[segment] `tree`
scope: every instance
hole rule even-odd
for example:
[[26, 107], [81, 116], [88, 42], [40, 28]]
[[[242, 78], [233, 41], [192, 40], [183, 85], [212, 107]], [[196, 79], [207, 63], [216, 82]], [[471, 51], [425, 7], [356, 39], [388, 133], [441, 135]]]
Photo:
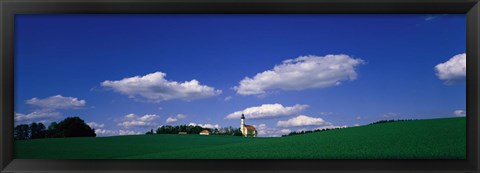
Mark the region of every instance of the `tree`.
[[[96, 137], [95, 130], [86, 124], [83, 120], [78, 117], [69, 117], [58, 123], [53, 122], [49, 125], [47, 129], [43, 123], [31, 123], [30, 125], [26, 124], [17, 125], [14, 129], [14, 139], [17, 140], [33, 139], [44, 138], [49, 138], [72, 137]], [[153, 133], [153, 129], [151, 132]]]
[[14, 129], [14, 139], [17, 140], [21, 140], [30, 139], [30, 137], [29, 126], [26, 124], [20, 124], [22, 125], [17, 125]]
[[144, 134], [149, 135], [155, 134], [153, 132], [153, 129], [152, 129]]
[[234, 132], [233, 135], [236, 136], [243, 136], [242, 132], [241, 132], [240, 128], [238, 128], [233, 131]]
[[46, 130], [44, 125], [42, 124], [44, 123], [31, 123], [29, 127], [30, 131], [30, 139], [32, 139], [45, 138], [46, 136]]
[[60, 134], [60, 132], [57, 127], [59, 123], [53, 122], [48, 126], [46, 134], [47, 139], [48, 138], [52, 138], [59, 137], [63, 136]]
[[62, 121], [57, 124], [54, 128], [57, 133], [53, 133], [58, 137], [95, 137], [96, 135], [94, 130], [89, 126], [83, 120], [78, 117], [68, 117]]

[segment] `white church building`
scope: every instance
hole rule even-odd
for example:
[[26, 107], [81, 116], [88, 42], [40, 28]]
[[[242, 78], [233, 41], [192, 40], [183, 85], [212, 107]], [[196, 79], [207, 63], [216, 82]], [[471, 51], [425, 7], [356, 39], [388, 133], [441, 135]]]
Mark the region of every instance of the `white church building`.
[[242, 114], [241, 119], [241, 124], [240, 129], [242, 133], [243, 136], [248, 137], [256, 137], [257, 133], [256, 128], [253, 126], [249, 125], [245, 125], [245, 119], [244, 114]]

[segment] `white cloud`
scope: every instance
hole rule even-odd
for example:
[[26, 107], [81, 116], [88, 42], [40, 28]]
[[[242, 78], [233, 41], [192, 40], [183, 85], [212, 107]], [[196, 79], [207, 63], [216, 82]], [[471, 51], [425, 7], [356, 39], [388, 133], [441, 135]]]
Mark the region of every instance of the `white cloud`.
[[423, 19], [426, 21], [432, 20], [436, 18], [436, 16], [430, 15], [426, 17]]
[[166, 123], [169, 123], [178, 121], [178, 119], [170, 117], [169, 116], [166, 120]]
[[128, 135], [143, 134], [141, 132], [137, 132], [130, 130], [119, 130], [118, 133], [120, 135]]
[[272, 118], [291, 115], [294, 114], [298, 113], [302, 111], [308, 107], [308, 105], [303, 105], [297, 104], [293, 106], [288, 107], [284, 107], [282, 104], [276, 103], [274, 104], [264, 104], [260, 106], [252, 107], [247, 108], [243, 110], [234, 112], [226, 116], [225, 119], [240, 119], [243, 112], [243, 115], [244, 113], [246, 119], [255, 119]]
[[320, 126], [331, 125], [331, 123], [325, 121], [321, 118], [310, 117], [305, 115], [299, 115], [299, 116], [292, 118], [286, 121], [278, 121], [277, 123], [277, 127], [292, 127], [311, 126]]
[[301, 90], [313, 88], [323, 88], [340, 85], [342, 81], [353, 80], [357, 79], [357, 73], [355, 67], [365, 62], [360, 59], [355, 59], [347, 55], [340, 54], [342, 55], [327, 55], [322, 57], [313, 55], [305, 56], [301, 56], [295, 59], [290, 59], [283, 61], [283, 63], [275, 66], [272, 70], [268, 70], [257, 74], [252, 78], [246, 77], [239, 82], [239, 86], [235, 86], [234, 89], [239, 95], [248, 95], [265, 94], [267, 90], [273, 90], [277, 89], [284, 90]]
[[35, 97], [24, 101], [26, 104], [31, 105], [37, 107], [37, 109], [30, 113], [26, 114], [15, 112], [14, 117], [16, 124], [20, 123], [41, 122], [47, 122], [62, 118], [61, 117], [61, 113], [57, 111], [60, 109], [76, 109], [83, 108], [86, 104], [86, 100], [81, 100], [77, 98], [71, 97], [65, 97], [61, 95], [55, 95], [42, 99]]
[[203, 128], [208, 128], [212, 129], [215, 128], [219, 129], [222, 127], [218, 124], [203, 124], [189, 123], [189, 126], [199, 126]]
[[206, 98], [218, 95], [222, 93], [222, 91], [205, 85], [200, 85], [200, 82], [194, 79], [190, 81], [186, 81], [182, 83], [174, 81], [169, 81], [165, 79], [166, 74], [161, 72], [156, 72], [142, 76], [138, 76], [127, 78], [121, 80], [113, 81], [108, 80], [101, 83], [102, 87], [110, 88], [117, 92], [128, 96], [131, 98], [135, 98], [140, 97], [152, 101], [157, 102], [169, 100], [178, 99], [188, 101], [199, 99]]
[[465, 53], [456, 55], [447, 61], [443, 63], [441, 63], [435, 66], [436, 75], [438, 76], [440, 80], [443, 80], [445, 84], [452, 84], [460, 81], [464, 81], [466, 77], [466, 54]]
[[396, 113], [387, 113], [382, 115], [384, 116], [382, 117], [388, 118], [395, 117], [399, 115]]
[[430, 14], [432, 15], [428, 15], [424, 17], [425, 22], [426, 21], [430, 21], [441, 17], [442, 16], [449, 15], [447, 14], [432, 14], [434, 15]]
[[125, 115], [121, 123], [116, 124], [125, 128], [138, 127], [151, 127], [156, 125], [156, 123], [155, 122], [151, 122], [153, 121], [158, 118], [159, 118], [159, 116], [154, 114], [148, 114], [140, 117], [134, 114], [127, 114], [129, 115]]
[[97, 136], [109, 136], [126, 135], [131, 135], [142, 134], [142, 132], [138, 132], [130, 130], [114, 130], [100, 129], [96, 129], [95, 132]]
[[42, 109], [44, 110], [37, 110], [32, 112], [28, 114], [24, 114], [15, 112], [15, 113], [14, 117], [15, 123], [21, 123], [40, 122], [44, 122], [53, 120], [58, 119], [62, 116], [59, 114], [61, 113], [50, 110]]
[[320, 115], [332, 115], [334, 113], [332, 112], [320, 112]]
[[169, 123], [178, 121], [180, 119], [185, 119], [186, 117], [185, 115], [181, 114], [177, 114], [176, 116], [172, 116], [167, 118], [166, 121], [166, 123]]
[[456, 110], [453, 112], [454, 116], [461, 117], [466, 116], [466, 111], [462, 110]]
[[26, 105], [27, 104], [35, 106], [46, 109], [76, 109], [84, 107], [86, 105], [86, 101], [85, 100], [81, 100], [77, 98], [71, 97], [64, 97], [61, 95], [56, 95], [44, 99], [40, 99], [35, 97], [26, 101]]
[[228, 96], [224, 98], [224, 101], [228, 101], [232, 99], [232, 97], [230, 96]]
[[103, 129], [95, 129], [95, 132], [97, 136], [110, 136], [117, 135], [117, 133], [115, 131]]
[[95, 122], [88, 122], [90, 123], [86, 123], [92, 128], [99, 129], [104, 127], [104, 126], [103, 122], [102, 124]]
[[289, 129], [284, 129], [280, 130], [281, 133], [286, 134], [292, 133], [291, 132], [291, 130]]
[[255, 125], [258, 135], [258, 136], [263, 137], [279, 137], [279, 136], [288, 134], [292, 131], [289, 129], [280, 129], [268, 127], [266, 124], [258, 124], [260, 125]]
[[357, 116], [355, 119], [359, 120], [364, 119], [370, 119], [370, 117], [368, 116], [362, 116], [364, 117], [360, 116]]
[[339, 126], [331, 125], [332, 124], [323, 126], [321, 126], [313, 129], [315, 130], [330, 129], [342, 128], [346, 128], [348, 127], [347, 125]]

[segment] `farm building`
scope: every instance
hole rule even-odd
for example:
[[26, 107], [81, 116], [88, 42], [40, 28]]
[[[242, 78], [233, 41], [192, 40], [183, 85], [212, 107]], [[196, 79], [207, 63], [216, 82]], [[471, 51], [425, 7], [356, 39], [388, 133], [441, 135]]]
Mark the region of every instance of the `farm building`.
[[198, 134], [203, 135], [209, 135], [209, 131], [207, 130], [203, 130]]
[[187, 134], [187, 132], [180, 132], [177, 134]]
[[257, 132], [255, 127], [250, 125], [245, 125], [245, 119], [244, 114], [242, 114], [241, 119], [241, 124], [240, 129], [242, 133], [242, 135], [246, 137], [250, 136], [252, 137], [256, 137]]

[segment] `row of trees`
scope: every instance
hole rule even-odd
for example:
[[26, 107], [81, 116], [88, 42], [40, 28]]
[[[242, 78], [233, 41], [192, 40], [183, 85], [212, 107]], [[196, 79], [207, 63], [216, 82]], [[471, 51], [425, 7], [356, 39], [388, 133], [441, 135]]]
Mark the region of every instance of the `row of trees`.
[[[185, 132], [189, 134], [197, 134], [201, 132], [204, 128], [200, 127], [200, 126], [182, 125], [177, 126], [165, 125], [167, 126], [163, 126], [159, 127], [156, 131], [156, 134], [177, 134], [180, 132]], [[209, 130], [210, 132], [210, 129]]]
[[[166, 125], [167, 126], [162, 126], [158, 128], [155, 132], [157, 134], [177, 134], [180, 132], [185, 132], [188, 134], [198, 134], [203, 130], [208, 130], [211, 134], [220, 135], [238, 136], [242, 136], [242, 134], [240, 130], [240, 128], [226, 127], [218, 129], [216, 128], [204, 128], [200, 126], [186, 125], [180, 125], [176, 126]], [[154, 133], [153, 129], [147, 132], [145, 133], [147, 134], [154, 134]]]
[[84, 122], [85, 121], [78, 117], [69, 117], [57, 123], [58, 122], [53, 122], [47, 127], [42, 123], [21, 124], [14, 127], [14, 139], [17, 140], [33, 139], [44, 138], [52, 138], [75, 137], [96, 137], [95, 129], [93, 129]]
[[312, 133], [317, 132], [321, 132], [331, 130], [338, 129], [340, 128], [327, 128], [323, 129], [319, 129], [313, 130], [301, 131], [295, 132], [297, 131], [291, 132], [290, 133], [286, 135], [282, 135], [282, 137], [295, 135], [304, 134]]
[[220, 129], [217, 134], [219, 135], [236, 136], [243, 136], [241, 131], [240, 128], [234, 128], [231, 126], [227, 127], [225, 127]]
[[390, 120], [382, 120], [371, 123], [368, 125], [377, 124], [388, 123], [395, 122], [408, 121], [417, 120], [419, 119], [399, 119], [395, 120], [394, 119]]
[[[287, 136], [297, 135], [302, 134], [306, 134], [316, 132], [326, 131], [335, 129], [339, 129], [337, 128], [327, 128], [325, 129], [317, 129], [312, 131], [312, 130], [305, 131], [301, 131], [297, 132], [296, 131], [292, 132], [287, 135], [282, 135], [282, 137]], [[390, 120], [382, 120], [371, 123], [368, 125], [379, 124], [386, 123], [397, 122], [408, 121], [417, 120], [419, 119], [399, 119], [395, 120], [394, 119]]]

